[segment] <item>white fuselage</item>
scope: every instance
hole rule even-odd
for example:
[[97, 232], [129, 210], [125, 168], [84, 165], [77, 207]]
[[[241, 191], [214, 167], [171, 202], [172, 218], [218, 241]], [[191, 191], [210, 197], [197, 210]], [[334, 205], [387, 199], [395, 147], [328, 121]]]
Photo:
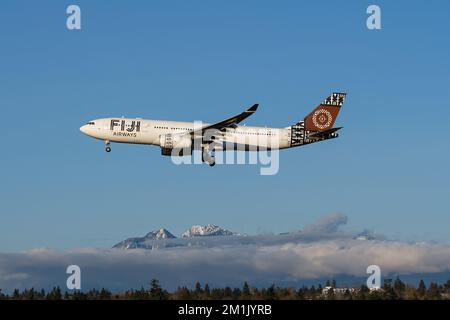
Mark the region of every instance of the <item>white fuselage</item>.
[[[109, 142], [143, 144], [161, 146], [161, 137], [169, 134], [173, 135], [188, 136], [189, 132], [199, 129], [209, 124], [206, 123], [186, 122], [155, 120], [135, 118], [104, 118], [91, 121], [81, 127], [80, 131], [89, 136]], [[213, 137], [223, 143], [242, 145], [261, 148], [278, 149], [290, 148], [291, 132], [290, 128], [272, 128], [248, 126], [237, 126], [233, 128], [227, 128]]]

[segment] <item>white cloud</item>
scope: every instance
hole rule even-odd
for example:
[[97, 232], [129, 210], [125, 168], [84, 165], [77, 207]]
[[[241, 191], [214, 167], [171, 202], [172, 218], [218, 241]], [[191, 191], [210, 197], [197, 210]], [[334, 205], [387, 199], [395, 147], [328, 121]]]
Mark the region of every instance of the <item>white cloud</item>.
[[239, 285], [246, 280], [253, 284], [325, 278], [341, 275], [364, 277], [367, 265], [378, 264], [384, 273], [410, 274], [415, 273], [436, 273], [450, 271], [450, 247], [446, 245], [432, 244], [416, 244], [382, 240], [362, 241], [348, 239], [327, 240], [303, 243], [289, 243], [265, 246], [245, 245], [238, 245], [231, 247], [219, 247], [175, 248], [159, 250], [117, 250], [83, 249], [66, 252], [44, 249], [12, 254], [6, 253], [0, 254], [0, 287], [7, 291], [14, 288], [64, 286], [66, 278], [65, 270], [68, 265], [77, 263], [82, 269], [83, 288], [104, 287], [120, 290], [148, 284], [153, 277], [158, 278], [167, 287], [173, 289], [180, 285], [190, 285], [197, 280], [217, 285]]
[[337, 232], [337, 227], [346, 222], [346, 216], [334, 215], [301, 232], [288, 235], [270, 235], [246, 237], [231, 241], [229, 237], [224, 237], [222, 242], [217, 238], [189, 247], [176, 247], [157, 250], [128, 250], [84, 248], [71, 251], [58, 251], [50, 249], [36, 249], [22, 253], [0, 253], [0, 287], [5, 291], [10, 291], [15, 288], [48, 288], [59, 285], [64, 289], [67, 277], [65, 272], [68, 265], [75, 264], [80, 266], [82, 271], [82, 289], [105, 287], [114, 290], [124, 290], [148, 285], [152, 278], [158, 278], [165, 287], [172, 290], [179, 286], [194, 284], [197, 280], [215, 286], [241, 286], [244, 281], [248, 281], [253, 285], [263, 285], [293, 283], [314, 279], [327, 279], [338, 276], [351, 277], [367, 277], [365, 272], [368, 265], [375, 264], [380, 266], [383, 274], [440, 274], [450, 272], [450, 246], [445, 244], [429, 243], [416, 243], [382, 240], [354, 240], [351, 235]]

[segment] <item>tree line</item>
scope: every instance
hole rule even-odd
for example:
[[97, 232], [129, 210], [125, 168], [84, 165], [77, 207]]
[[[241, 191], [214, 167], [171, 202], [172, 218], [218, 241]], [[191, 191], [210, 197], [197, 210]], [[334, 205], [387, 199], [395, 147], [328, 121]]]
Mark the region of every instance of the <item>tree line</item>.
[[226, 287], [222, 288], [212, 288], [206, 283], [203, 287], [198, 281], [194, 288], [180, 287], [172, 293], [162, 288], [158, 280], [153, 279], [148, 288], [133, 289], [120, 293], [114, 293], [104, 288], [100, 290], [94, 289], [85, 292], [81, 291], [62, 291], [58, 286], [49, 291], [32, 289], [14, 290], [12, 294], [4, 294], [0, 288], [0, 300], [276, 300], [280, 299], [287, 300], [414, 300], [429, 300], [450, 299], [450, 280], [443, 284], [431, 282], [428, 287], [422, 279], [417, 287], [409, 285], [397, 278], [394, 282], [385, 282], [384, 286], [377, 290], [372, 290], [364, 285], [357, 288], [338, 288], [335, 281], [327, 281], [325, 285], [296, 288], [284, 288], [273, 285], [267, 288], [251, 287], [246, 281], [241, 288]]

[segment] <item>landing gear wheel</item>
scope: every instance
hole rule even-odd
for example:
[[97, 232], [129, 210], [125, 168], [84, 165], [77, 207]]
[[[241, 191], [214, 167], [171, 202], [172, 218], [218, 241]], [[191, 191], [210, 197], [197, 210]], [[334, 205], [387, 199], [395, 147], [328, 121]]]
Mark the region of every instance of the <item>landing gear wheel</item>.
[[215, 160], [214, 156], [210, 155], [208, 151], [204, 150], [203, 149], [202, 156], [202, 161], [206, 163], [211, 167], [215, 165]]
[[105, 147], [106, 152], [109, 152], [107, 153], [111, 152], [110, 142], [109, 140], [105, 140], [105, 145], [106, 149]]

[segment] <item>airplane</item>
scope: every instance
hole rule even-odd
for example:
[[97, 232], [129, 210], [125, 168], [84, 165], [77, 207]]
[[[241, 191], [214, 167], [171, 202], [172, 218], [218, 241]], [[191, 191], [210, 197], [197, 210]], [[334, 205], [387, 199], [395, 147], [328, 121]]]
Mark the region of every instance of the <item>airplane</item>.
[[335, 92], [331, 94], [303, 119], [292, 125], [284, 128], [273, 128], [237, 125], [257, 111], [258, 104], [254, 104], [244, 112], [216, 123], [203, 123], [199, 125], [195, 122], [186, 122], [144, 119], [140, 118], [105, 118], [93, 120], [80, 127], [80, 131], [88, 136], [104, 141], [107, 152], [111, 152], [111, 142], [160, 146], [162, 156], [181, 156], [192, 155], [193, 150], [202, 150], [202, 162], [215, 166], [214, 156], [216, 151], [236, 150], [253, 151], [284, 149], [296, 147], [339, 137], [337, 131], [343, 127], [334, 127], [335, 121], [346, 97], [346, 93]]

